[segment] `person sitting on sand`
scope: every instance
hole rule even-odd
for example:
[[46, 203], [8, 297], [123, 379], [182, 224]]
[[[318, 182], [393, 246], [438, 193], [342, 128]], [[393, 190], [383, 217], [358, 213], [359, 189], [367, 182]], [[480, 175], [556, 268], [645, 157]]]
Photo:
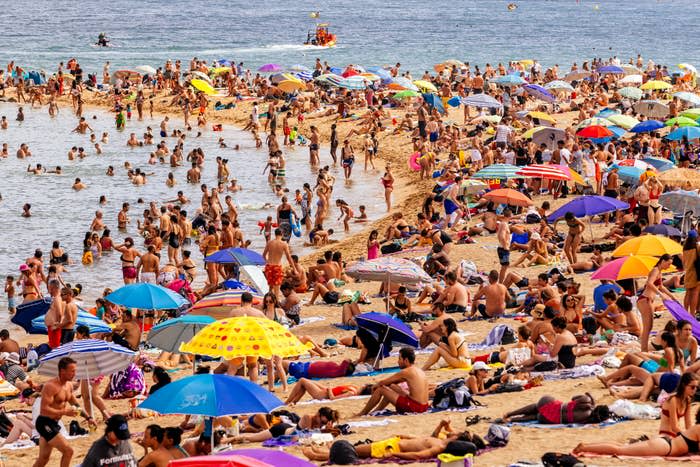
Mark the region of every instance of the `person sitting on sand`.
[[496, 423], [521, 422], [536, 421], [542, 424], [600, 423], [610, 418], [610, 412], [607, 405], [595, 405], [594, 399], [588, 392], [583, 395], [574, 396], [569, 402], [563, 402], [547, 395], [541, 397], [537, 403], [527, 405], [519, 409], [507, 413]]
[[691, 418], [690, 407], [695, 397], [699, 382], [698, 377], [695, 373], [687, 372], [681, 376], [680, 381], [674, 393], [661, 404], [661, 418], [659, 428], [659, 434], [669, 436], [675, 438], [681, 431], [681, 422], [684, 422], [686, 430], [692, 427]]
[[534, 265], [544, 265], [548, 263], [548, 252], [546, 244], [542, 239], [539, 233], [533, 232], [530, 236], [525, 253], [514, 263], [510, 266], [514, 267], [518, 267], [523, 264], [527, 259], [528, 263], [523, 267], [528, 267]]
[[[485, 319], [494, 319], [505, 313], [508, 290], [504, 285], [498, 282], [499, 276], [499, 272], [495, 270], [491, 270], [488, 276], [488, 284], [481, 286], [475, 295], [472, 304], [471, 314], [469, 316], [470, 319], [475, 317], [478, 311]], [[479, 303], [483, 299], [484, 303]]]
[[[375, 385], [371, 397], [363, 409], [359, 412], [358, 416], [368, 415], [372, 410], [383, 410], [389, 404], [394, 405], [399, 413], [425, 413], [429, 408], [429, 386], [424, 372], [415, 365], [415, 353], [413, 349], [406, 347], [399, 350], [398, 365], [401, 371], [379, 381]], [[407, 391], [398, 384], [404, 381], [408, 387]]]
[[555, 333], [555, 337], [553, 342], [548, 339], [544, 334], [539, 335], [549, 352], [536, 354], [530, 359], [522, 362], [521, 366], [526, 368], [536, 366], [538, 363], [554, 361], [558, 362], [561, 367], [569, 369], [574, 367], [576, 358], [575, 351], [577, 343], [576, 337], [567, 328], [567, 323], [564, 317], [558, 316], [551, 320], [551, 325]]
[[448, 317], [445, 313], [445, 306], [441, 303], [434, 303], [431, 307], [432, 320], [421, 322], [419, 324], [421, 333], [419, 338], [420, 346], [421, 348], [425, 348], [431, 344], [438, 344], [445, 335], [444, 330], [441, 325]]
[[440, 326], [441, 331], [444, 335], [437, 344], [436, 348], [422, 367], [423, 371], [427, 371], [442, 358], [451, 368], [466, 368], [470, 366], [469, 352], [466, 344], [466, 340], [459, 334], [456, 322], [452, 317], [444, 320]]

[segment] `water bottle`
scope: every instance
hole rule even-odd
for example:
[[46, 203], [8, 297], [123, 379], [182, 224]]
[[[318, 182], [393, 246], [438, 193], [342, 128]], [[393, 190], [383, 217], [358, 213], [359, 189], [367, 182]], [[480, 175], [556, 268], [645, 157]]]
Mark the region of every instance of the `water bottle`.
[[32, 349], [28, 351], [27, 358], [27, 370], [30, 371], [37, 367], [38, 365], [38, 355], [36, 351], [32, 348]]

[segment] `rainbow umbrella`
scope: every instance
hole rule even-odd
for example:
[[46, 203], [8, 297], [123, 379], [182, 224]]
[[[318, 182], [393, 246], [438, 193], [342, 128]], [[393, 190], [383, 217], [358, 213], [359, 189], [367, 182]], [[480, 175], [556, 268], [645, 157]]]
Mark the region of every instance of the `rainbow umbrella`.
[[[639, 255], [641, 256], [633, 255], [616, 259], [603, 265], [591, 275], [591, 279], [600, 280], [610, 280], [614, 281], [647, 277], [650, 271], [655, 267], [658, 262], [658, 258], [651, 256]], [[671, 272], [675, 270], [673, 266], [663, 272]]]
[[241, 298], [242, 294], [248, 292], [253, 296], [253, 305], [259, 305], [262, 301], [262, 295], [242, 289], [230, 289], [224, 291], [211, 294], [204, 297], [193, 305], [189, 310], [189, 314], [198, 315], [209, 315], [215, 318], [223, 318], [232, 310], [230, 309], [241, 305]]
[[654, 235], [643, 235], [628, 240], [618, 247], [612, 253], [612, 257], [619, 257], [632, 255], [639, 256], [660, 256], [664, 254], [677, 255], [682, 253], [682, 245], [666, 237]]
[[673, 118], [669, 119], [664, 122], [666, 126], [672, 126], [676, 125], [680, 127], [686, 127], [690, 126], [694, 127], [699, 125], [695, 120], [687, 117], [680, 116]]

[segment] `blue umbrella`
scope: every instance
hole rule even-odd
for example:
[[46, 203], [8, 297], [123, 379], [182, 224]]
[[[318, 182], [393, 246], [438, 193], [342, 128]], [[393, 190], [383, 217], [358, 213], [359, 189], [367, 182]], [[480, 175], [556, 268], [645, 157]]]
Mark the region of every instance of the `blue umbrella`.
[[548, 90], [541, 86], [536, 84], [528, 84], [523, 86], [523, 89], [529, 94], [538, 99], [542, 100], [546, 102], [552, 103], [556, 101], [556, 97], [549, 92]]
[[387, 83], [391, 82], [392, 78], [391, 73], [387, 70], [381, 67], [376, 66], [372, 66], [367, 68], [367, 71], [376, 75], [380, 77], [382, 81], [382, 83]]
[[639, 179], [641, 175], [644, 171], [644, 169], [632, 166], [619, 166], [615, 164], [610, 168], [618, 168], [618, 175], [621, 180], [632, 185], [636, 185], [639, 183]]
[[380, 350], [377, 356], [378, 361], [382, 355], [382, 348], [394, 345], [392, 344], [407, 345], [413, 347], [418, 347], [419, 342], [417, 337], [413, 332], [409, 326], [386, 313], [372, 312], [356, 315], [355, 320], [359, 329], [364, 329], [377, 336], [377, 339], [380, 345]]
[[516, 86], [527, 83], [522, 77], [515, 75], [510, 75], [500, 76], [492, 80], [491, 81], [498, 85], [505, 86]]
[[177, 309], [183, 306], [189, 305], [188, 301], [176, 292], [161, 286], [147, 283], [137, 283], [123, 286], [105, 297], [106, 300], [112, 303], [126, 307], [144, 310], [160, 310]]
[[600, 138], [590, 138], [590, 142], [591, 141], [596, 144], [606, 143], [614, 139], [618, 139], [622, 137], [628, 131], [618, 126], [608, 126], [610, 127], [605, 127], [613, 133], [613, 135], [608, 137]]
[[700, 139], [700, 127], [690, 126], [684, 126], [676, 129], [666, 136], [666, 139], [676, 141], [681, 140], [684, 138], [691, 140]]
[[440, 114], [446, 114], [446, 112], [440, 97], [435, 94], [431, 93], [426, 93], [421, 95], [424, 100], [428, 105], [431, 109], [436, 108]]
[[601, 74], [625, 74], [625, 70], [620, 67], [612, 65], [606, 65], [608, 66], [603, 66], [597, 69], [597, 71]]
[[[673, 162], [667, 159], [660, 158], [656, 157], [646, 157], [641, 160], [645, 162], [654, 167], [660, 172], [672, 169], [675, 166]], [[683, 127], [686, 128], [695, 128], [693, 127]]]
[[656, 225], [651, 225], [645, 228], [643, 232], [648, 233], [655, 235], [661, 235], [669, 237], [682, 237], [681, 231], [676, 228], [672, 226], [664, 224], [654, 224]]
[[647, 120], [642, 122], [641, 122], [630, 129], [631, 132], [636, 133], [652, 132], [665, 127], [664, 123], [657, 120]]
[[310, 81], [314, 78], [312, 72], [302, 71], [304, 72], [297, 72], [293, 75], [304, 81]]
[[[87, 326], [90, 330], [90, 334], [103, 333], [110, 333], [112, 330], [105, 322], [86, 311], [79, 308], [75, 328], [82, 325]], [[44, 320], [44, 316], [38, 316], [31, 321], [32, 328], [27, 332], [30, 334], [48, 334]]]
[[152, 410], [161, 414], [198, 415], [212, 417], [245, 414], [268, 413], [284, 405], [282, 401], [265, 389], [246, 379], [239, 377], [217, 374], [203, 374], [190, 376], [171, 382], [158, 390], [139, 405], [140, 408]]
[[149, 332], [147, 342], [153, 346], [167, 352], [177, 353], [181, 344], [188, 342], [203, 328], [215, 321], [215, 318], [205, 315], [184, 315], [177, 318], [170, 319], [153, 327]]
[[590, 195], [591, 196], [581, 196], [567, 203], [548, 216], [548, 221], [552, 222], [565, 216], [566, 212], [571, 212], [577, 217], [585, 217], [622, 210], [629, 209], [629, 204], [610, 197]]
[[482, 93], [480, 94], [474, 94], [462, 99], [461, 101], [463, 105], [476, 107], [481, 108], [502, 108], [503, 104], [491, 96]]
[[594, 117], [605, 118], [609, 117], [613, 115], [617, 115], [622, 113], [618, 110], [606, 108], [597, 113]]
[[250, 265], [259, 266], [267, 264], [262, 256], [262, 255], [252, 250], [244, 248], [229, 248], [222, 250], [220, 250], [204, 258], [205, 262], [221, 264], [228, 264], [235, 263], [243, 266]]
[[448, 104], [453, 107], [459, 107], [461, 103], [461, 99], [459, 97], [455, 96], [448, 100]]
[[220, 59], [216, 62], [220, 65], [218, 66], [225, 66], [223, 67], [230, 66], [231, 66], [231, 62], [228, 60], [224, 59]]
[[228, 279], [222, 283], [223, 287], [226, 289], [231, 289], [242, 290], [257, 294], [260, 292], [253, 287], [250, 286], [240, 281], [232, 279]]

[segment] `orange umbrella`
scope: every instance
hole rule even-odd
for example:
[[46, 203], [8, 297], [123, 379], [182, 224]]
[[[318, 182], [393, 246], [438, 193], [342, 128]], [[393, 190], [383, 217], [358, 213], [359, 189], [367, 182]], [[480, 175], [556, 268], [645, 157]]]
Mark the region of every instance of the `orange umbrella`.
[[515, 190], [505, 188], [507, 189], [496, 189], [485, 194], [484, 197], [488, 200], [498, 204], [506, 204], [514, 206], [529, 206], [533, 204], [532, 200], [523, 194]]

